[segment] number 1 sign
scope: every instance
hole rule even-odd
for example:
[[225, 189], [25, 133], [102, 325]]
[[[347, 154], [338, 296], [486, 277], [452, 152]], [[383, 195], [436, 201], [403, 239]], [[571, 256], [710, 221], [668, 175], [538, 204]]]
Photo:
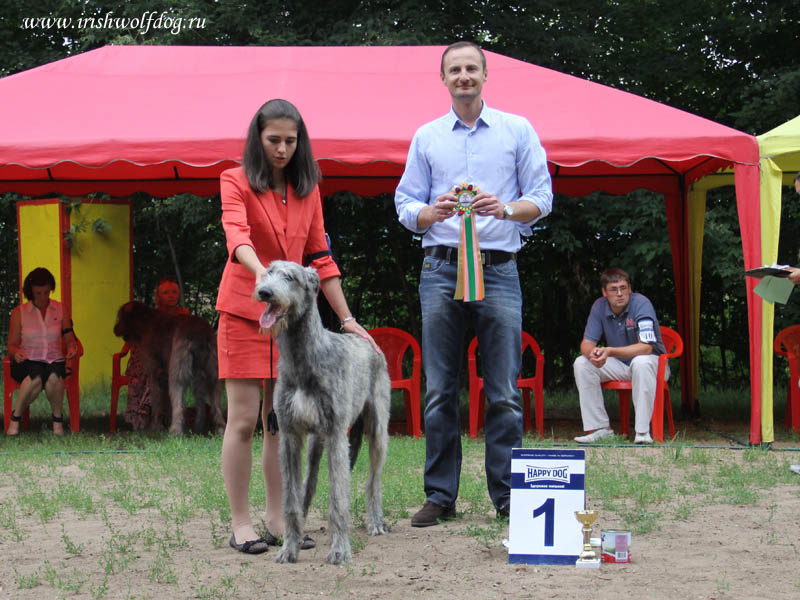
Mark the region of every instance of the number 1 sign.
[[583, 545], [581, 526], [575, 517], [575, 511], [585, 509], [585, 450], [559, 449], [513, 449], [511, 465], [511, 497], [509, 530], [509, 563], [544, 564], [575, 564]]

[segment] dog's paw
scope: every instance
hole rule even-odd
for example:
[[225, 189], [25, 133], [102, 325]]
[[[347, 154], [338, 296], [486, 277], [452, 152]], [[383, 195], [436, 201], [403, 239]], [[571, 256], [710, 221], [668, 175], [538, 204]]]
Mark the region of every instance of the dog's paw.
[[337, 565], [351, 563], [352, 555], [349, 548], [337, 550], [332, 548], [329, 552], [327, 556], [327, 563]]
[[372, 523], [367, 525], [367, 529], [368, 535], [373, 536], [388, 534], [389, 530], [384, 521], [379, 523]]
[[292, 552], [284, 545], [275, 558], [275, 562], [283, 564], [288, 563], [297, 563], [297, 552]]

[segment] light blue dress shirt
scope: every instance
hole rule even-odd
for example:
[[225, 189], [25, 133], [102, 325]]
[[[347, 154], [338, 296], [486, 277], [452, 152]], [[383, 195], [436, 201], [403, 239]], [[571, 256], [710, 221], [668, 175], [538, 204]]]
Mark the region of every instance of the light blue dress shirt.
[[417, 221], [418, 213], [427, 204], [433, 204], [436, 198], [463, 182], [475, 184], [482, 191], [496, 195], [504, 203], [521, 200], [534, 203], [542, 213], [539, 217], [526, 223], [477, 215], [475, 219], [480, 247], [485, 250], [519, 251], [521, 244], [520, 235], [531, 236], [533, 224], [552, 211], [552, 187], [544, 150], [534, 129], [524, 117], [491, 109], [484, 103], [481, 113], [471, 129], [462, 122], [452, 108], [448, 114], [424, 125], [415, 134], [411, 143], [404, 173], [396, 190], [395, 203], [400, 222], [411, 231], [424, 234], [422, 246], [442, 245], [458, 247], [460, 220], [455, 216], [432, 225], [426, 230], [418, 228]]

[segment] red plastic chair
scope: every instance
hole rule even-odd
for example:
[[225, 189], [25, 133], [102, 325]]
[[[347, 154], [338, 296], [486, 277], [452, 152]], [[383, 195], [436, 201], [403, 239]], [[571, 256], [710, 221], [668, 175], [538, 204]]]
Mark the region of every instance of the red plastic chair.
[[[416, 339], [409, 333], [403, 330], [391, 327], [381, 327], [368, 330], [370, 334], [383, 352], [386, 358], [392, 389], [403, 389], [406, 406], [406, 414], [407, 434], [416, 437], [420, 437], [421, 425], [421, 398], [420, 387], [421, 365], [421, 348]], [[404, 357], [410, 348], [412, 355], [412, 367], [410, 376], [406, 377], [403, 372], [403, 363]]]
[[[663, 444], [664, 412], [666, 411], [669, 428], [670, 439], [674, 438], [675, 433], [669, 385], [665, 378], [666, 368], [669, 358], [681, 356], [683, 352], [683, 340], [677, 332], [665, 326], [660, 326], [663, 344], [667, 352], [658, 357], [657, 384], [652, 418], [651, 422], [653, 439]], [[630, 381], [609, 381], [602, 383], [602, 388], [616, 390], [619, 398], [620, 412], [620, 427], [623, 435], [629, 435], [631, 394], [632, 385]]]
[[[80, 358], [84, 352], [81, 341], [77, 339], [78, 349], [77, 356], [66, 361], [67, 376], [65, 380], [65, 389], [68, 401], [70, 421], [70, 428], [73, 433], [78, 433], [80, 424], [80, 399], [79, 368]], [[11, 359], [8, 355], [3, 358], [4, 404], [4, 431], [7, 431], [13, 411], [13, 392], [19, 388], [19, 384], [11, 377]], [[29, 426], [30, 412], [28, 408], [22, 416], [22, 429], [27, 430]]]
[[787, 358], [789, 365], [789, 379], [788, 383], [785, 418], [787, 431], [790, 427], [793, 431], [800, 432], [800, 387], [798, 387], [800, 379], [800, 325], [792, 325], [780, 331], [774, 341], [774, 351], [778, 354]]
[[[524, 429], [527, 431], [531, 429], [531, 391], [534, 396], [534, 408], [536, 428], [539, 436], [543, 436], [543, 391], [544, 357], [539, 345], [532, 335], [523, 331], [521, 348], [523, 357], [526, 350], [530, 349], [534, 354], [536, 361], [535, 375], [531, 377], [523, 377], [521, 373], [517, 381], [517, 387], [521, 390], [523, 399], [523, 407]], [[478, 432], [484, 425], [485, 396], [483, 378], [478, 376], [476, 355], [478, 344], [478, 337], [473, 337], [468, 349], [469, 401], [469, 414], [470, 436], [477, 437]]]
[[112, 358], [112, 378], [111, 397], [110, 420], [110, 432], [113, 433], [116, 431], [116, 424], [118, 405], [119, 393], [122, 386], [128, 386], [129, 382], [129, 377], [121, 372], [121, 359], [129, 353], [130, 349], [130, 345], [125, 343], [120, 352], [114, 354]]

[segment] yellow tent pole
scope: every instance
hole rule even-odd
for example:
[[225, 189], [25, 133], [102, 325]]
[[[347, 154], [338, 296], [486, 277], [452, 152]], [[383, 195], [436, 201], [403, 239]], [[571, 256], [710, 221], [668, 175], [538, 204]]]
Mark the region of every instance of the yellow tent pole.
[[[780, 226], [782, 185], [783, 171], [769, 158], [761, 158], [760, 163], [761, 229], [762, 251], [762, 263], [772, 264], [777, 261]], [[763, 443], [770, 443], [774, 441], [773, 386], [773, 346], [772, 342], [774, 334], [774, 305], [769, 302], [762, 302], [762, 337], [763, 341], [761, 350], [762, 370], [761, 388], [762, 398], [761, 425]]]

